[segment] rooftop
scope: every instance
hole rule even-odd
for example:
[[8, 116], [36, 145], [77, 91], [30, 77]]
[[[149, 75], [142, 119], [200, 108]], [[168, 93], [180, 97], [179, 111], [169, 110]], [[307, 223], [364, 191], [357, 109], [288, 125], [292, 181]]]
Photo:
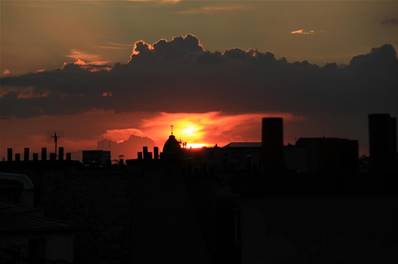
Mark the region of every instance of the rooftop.
[[261, 142], [232, 142], [224, 146], [224, 148], [260, 148], [261, 146]]

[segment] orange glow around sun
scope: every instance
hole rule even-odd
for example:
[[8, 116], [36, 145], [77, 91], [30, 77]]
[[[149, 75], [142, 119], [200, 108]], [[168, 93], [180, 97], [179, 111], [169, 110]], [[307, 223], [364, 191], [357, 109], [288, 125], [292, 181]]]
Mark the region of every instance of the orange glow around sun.
[[181, 131], [184, 136], [189, 136], [189, 137], [194, 135], [197, 130], [197, 128], [195, 126], [191, 125], [185, 128]]
[[[288, 113], [233, 113], [213, 112], [191, 113], [139, 113], [135, 112], [117, 113], [109, 111], [96, 111], [75, 115], [53, 116], [41, 116], [24, 120], [10, 119], [0, 120], [0, 127], [6, 127], [10, 126], [14, 129], [0, 130], [0, 137], [6, 142], [19, 142], [11, 146], [17, 151], [23, 151], [24, 146], [39, 151], [41, 147], [51, 147], [51, 142], [48, 138], [48, 124], [52, 125], [56, 131], [62, 131], [65, 136], [61, 140], [61, 144], [69, 151], [77, 153], [81, 150], [98, 148], [98, 141], [107, 140], [114, 142], [103, 147], [111, 146], [112, 156], [117, 158], [120, 153], [127, 158], [137, 158], [137, 151], [142, 151], [142, 146], [158, 146], [161, 151], [171, 132], [170, 126], [173, 125], [173, 133], [178, 141], [186, 143], [186, 148], [212, 147], [216, 145], [222, 147], [231, 142], [255, 142], [261, 140], [261, 117], [282, 116], [286, 121], [286, 142], [294, 142], [298, 127], [305, 118]], [[0, 144], [0, 155], [6, 153], [5, 145]], [[27, 137], [26, 132], [28, 128], [32, 130]]]
[[257, 141], [260, 137], [260, 132], [261, 118], [265, 116], [283, 116], [287, 120], [291, 120], [293, 116], [286, 113], [261, 113], [239, 114], [224, 114], [220, 112], [190, 113], [164, 113], [164, 112], [150, 118], [143, 120], [139, 128], [143, 133], [153, 139], [158, 146], [162, 146], [167, 139], [171, 132], [171, 126], [173, 126], [173, 133], [177, 140], [186, 143], [186, 148], [194, 148], [211, 147], [217, 144], [220, 146], [227, 144], [233, 141]]
[[202, 130], [199, 125], [191, 123], [186, 123], [188, 124], [182, 124], [182, 126], [180, 130], [181, 132], [181, 140], [186, 143], [186, 147], [189, 148], [201, 148], [209, 145], [210, 144], [202, 143], [198, 143], [198, 141], [203, 140], [204, 140], [203, 135], [204, 134]]
[[176, 123], [175, 127], [176, 129], [175, 133], [180, 136], [183, 141], [190, 142], [201, 140], [203, 136], [203, 130], [202, 132], [203, 127], [195, 123], [183, 120], [178, 120]]
[[178, 119], [174, 121], [173, 128], [173, 133], [181, 142], [186, 143], [186, 147], [189, 148], [201, 148], [206, 146], [210, 144], [206, 143], [198, 143], [203, 141], [204, 139], [204, 126], [199, 123], [200, 122], [196, 123], [191, 120], [187, 120], [186, 118], [181, 118], [183, 119]]

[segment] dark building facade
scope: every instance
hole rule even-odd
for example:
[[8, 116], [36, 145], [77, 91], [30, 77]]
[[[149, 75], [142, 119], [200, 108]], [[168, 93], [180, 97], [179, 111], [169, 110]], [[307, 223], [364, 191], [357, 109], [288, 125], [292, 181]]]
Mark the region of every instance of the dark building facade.
[[388, 114], [371, 114], [368, 116], [369, 136], [369, 144], [370, 166], [372, 170], [391, 170], [396, 160], [397, 150], [397, 139], [396, 118], [392, 117]]
[[262, 118], [262, 147], [263, 165], [266, 170], [276, 170], [280, 169], [284, 167], [283, 144], [284, 135], [283, 132], [283, 119], [281, 118], [271, 117], [273, 118]]
[[358, 141], [338, 138], [300, 138], [295, 146], [304, 151], [306, 158], [306, 167], [308, 173], [348, 173], [350, 174], [358, 172]]
[[[274, 121], [264, 120], [263, 142], [233, 142], [222, 148], [183, 149], [175, 136], [171, 135], [164, 146], [161, 160], [156, 160], [160, 150], [154, 147], [153, 160], [149, 147], [144, 148], [137, 159], [107, 166], [86, 166], [109, 155], [106, 159], [110, 163], [110, 152], [96, 150], [83, 152], [84, 164], [77, 162], [0, 162], [0, 171], [26, 174], [36, 188], [30, 193], [35, 199], [28, 199], [44, 213], [36, 217], [29, 212], [24, 223], [38, 223], [47, 230], [35, 230], [45, 239], [48, 250], [42, 250], [40, 257], [46, 260], [37, 263], [158, 263], [162, 262], [202, 264], [228, 263], [232, 264], [281, 263], [397, 263], [397, 186], [368, 174], [345, 175], [356, 168], [358, 161], [358, 141], [335, 138], [302, 138], [294, 145], [283, 146], [283, 126], [281, 119]], [[3, 175], [3, 184], [0, 188], [0, 199], [20, 201], [13, 191], [23, 191], [19, 186], [9, 181], [8, 175]], [[1, 216], [0, 237], [14, 225], [15, 213], [3, 210], [0, 202], [0, 215], [7, 215], [7, 226]], [[267, 150], [265, 160], [270, 168], [284, 165], [284, 171], [265, 170], [272, 177], [264, 177], [261, 166], [264, 156], [263, 149]], [[49, 226], [43, 222], [49, 219], [63, 219], [67, 224], [60, 226], [58, 222]], [[277, 152], [283, 150], [285, 161], [281, 162]], [[6, 250], [16, 248], [12, 240], [6, 246]], [[0, 263], [10, 263], [3, 261], [0, 242]], [[70, 223], [76, 225], [78, 229], [69, 230]], [[51, 153], [51, 160], [55, 160], [55, 153]], [[63, 242], [59, 247], [55, 242]], [[25, 241], [32, 237], [24, 236]], [[144, 152], [149, 160], [144, 159]]]
[[100, 166], [107, 166], [111, 164], [111, 153], [110, 151], [98, 150], [85, 150], [83, 151], [82, 152], [83, 160], [83, 164], [87, 165]]

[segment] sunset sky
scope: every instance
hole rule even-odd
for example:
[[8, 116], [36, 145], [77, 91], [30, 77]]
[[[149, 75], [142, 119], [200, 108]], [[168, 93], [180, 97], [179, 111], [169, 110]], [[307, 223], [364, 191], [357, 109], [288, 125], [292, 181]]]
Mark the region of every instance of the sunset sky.
[[367, 153], [367, 114], [371, 112], [388, 112], [398, 116], [398, 63], [395, 51], [398, 47], [398, 1], [335, 1], [331, 0], [305, 1], [269, 1], [111, 0], [107, 1], [87, 0], [0, 0], [0, 159], [4, 156], [5, 148], [11, 146], [20, 151], [26, 146], [36, 149], [44, 145], [50, 147], [50, 133], [60, 131], [62, 144], [70, 151], [97, 147], [97, 143], [110, 144], [131, 158], [142, 144], [162, 145], [170, 133], [170, 125], [174, 125], [176, 137], [193, 145], [222, 145], [232, 141], [257, 141], [260, 137], [260, 119], [264, 116], [283, 116], [285, 120], [285, 141], [292, 143], [301, 136], [331, 136], [359, 139], [361, 153]]

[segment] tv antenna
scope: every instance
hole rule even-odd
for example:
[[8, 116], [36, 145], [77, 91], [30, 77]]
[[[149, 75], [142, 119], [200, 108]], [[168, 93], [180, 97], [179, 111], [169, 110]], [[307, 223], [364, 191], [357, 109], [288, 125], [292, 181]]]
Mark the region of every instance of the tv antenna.
[[171, 125], [170, 127], [171, 131], [171, 135], [173, 135], [174, 125]]

